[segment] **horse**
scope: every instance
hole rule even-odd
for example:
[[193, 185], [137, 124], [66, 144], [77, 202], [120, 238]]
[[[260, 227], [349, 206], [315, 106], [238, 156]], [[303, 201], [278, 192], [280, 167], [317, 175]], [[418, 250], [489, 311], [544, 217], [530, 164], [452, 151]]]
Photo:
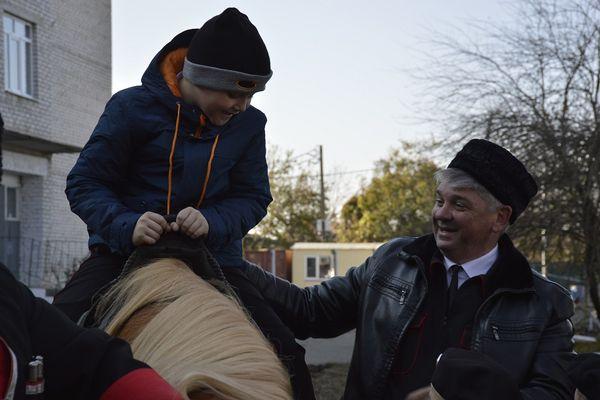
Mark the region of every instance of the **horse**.
[[[197, 264], [192, 266], [178, 258], [155, 258], [140, 264], [138, 255], [137, 265], [131, 269], [131, 262], [134, 252], [120, 278], [96, 298], [92, 312], [95, 319], [108, 334], [124, 339], [130, 344], [134, 357], [146, 363], [154, 369], [188, 400], [224, 399], [229, 400], [287, 400], [292, 398], [289, 375], [266, 338], [262, 334], [243, 308], [240, 302], [221, 276], [206, 278], [206, 273], [198, 274]], [[168, 256], [178, 251], [169, 251]]]

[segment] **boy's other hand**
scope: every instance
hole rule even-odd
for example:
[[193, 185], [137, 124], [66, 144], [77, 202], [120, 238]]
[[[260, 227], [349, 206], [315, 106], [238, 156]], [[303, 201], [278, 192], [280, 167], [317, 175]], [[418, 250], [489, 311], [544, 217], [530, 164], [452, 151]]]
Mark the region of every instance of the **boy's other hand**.
[[156, 243], [162, 234], [171, 230], [171, 228], [163, 216], [153, 212], [145, 212], [137, 221], [133, 231], [132, 240], [134, 246], [149, 245]]
[[192, 207], [188, 207], [177, 213], [176, 222], [177, 228], [172, 229], [176, 231], [180, 229], [181, 232], [195, 239], [207, 234], [209, 230], [209, 226], [207, 220], [200, 211]]

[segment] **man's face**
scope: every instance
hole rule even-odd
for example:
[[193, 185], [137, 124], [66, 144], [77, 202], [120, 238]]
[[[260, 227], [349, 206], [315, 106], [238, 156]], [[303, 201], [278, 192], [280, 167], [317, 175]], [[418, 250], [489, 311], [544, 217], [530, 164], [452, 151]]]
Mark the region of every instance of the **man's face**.
[[437, 187], [435, 203], [432, 212], [433, 233], [438, 247], [446, 257], [457, 263], [461, 264], [484, 255], [494, 247], [507, 224], [510, 216], [510, 207], [504, 205], [497, 210], [491, 210], [489, 206], [474, 189], [465, 189], [453, 188], [443, 183]]
[[250, 103], [252, 98], [252, 94], [213, 90], [196, 86], [186, 81], [183, 81], [182, 93], [185, 100], [199, 107], [212, 124], [218, 126], [223, 126], [235, 115], [246, 110]]

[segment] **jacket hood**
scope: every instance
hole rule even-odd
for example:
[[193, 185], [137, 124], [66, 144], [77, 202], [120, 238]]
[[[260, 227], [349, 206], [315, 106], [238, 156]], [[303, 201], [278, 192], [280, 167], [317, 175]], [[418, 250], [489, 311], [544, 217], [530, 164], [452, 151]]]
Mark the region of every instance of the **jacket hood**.
[[182, 32], [177, 35], [158, 52], [154, 57], [147, 68], [142, 77], [142, 86], [151, 92], [155, 98], [175, 113], [177, 108], [177, 102], [181, 104], [182, 114], [184, 118], [190, 122], [196, 123], [201, 112], [198, 107], [183, 102], [181, 98], [174, 95], [164, 78], [161, 72], [160, 67], [162, 61], [168, 54], [178, 49], [187, 48], [198, 29], [191, 29]]

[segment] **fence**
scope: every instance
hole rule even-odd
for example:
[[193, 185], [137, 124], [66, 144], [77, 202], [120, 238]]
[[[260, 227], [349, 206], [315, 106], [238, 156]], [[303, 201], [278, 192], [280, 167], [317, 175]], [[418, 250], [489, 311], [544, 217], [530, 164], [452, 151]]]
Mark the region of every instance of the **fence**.
[[13, 237], [0, 237], [0, 262], [4, 263], [13, 273], [17, 278], [30, 287], [40, 287], [48, 289], [56, 289], [62, 287], [88, 253], [87, 240], [59, 240], [53, 239], [41, 240], [33, 238]]

